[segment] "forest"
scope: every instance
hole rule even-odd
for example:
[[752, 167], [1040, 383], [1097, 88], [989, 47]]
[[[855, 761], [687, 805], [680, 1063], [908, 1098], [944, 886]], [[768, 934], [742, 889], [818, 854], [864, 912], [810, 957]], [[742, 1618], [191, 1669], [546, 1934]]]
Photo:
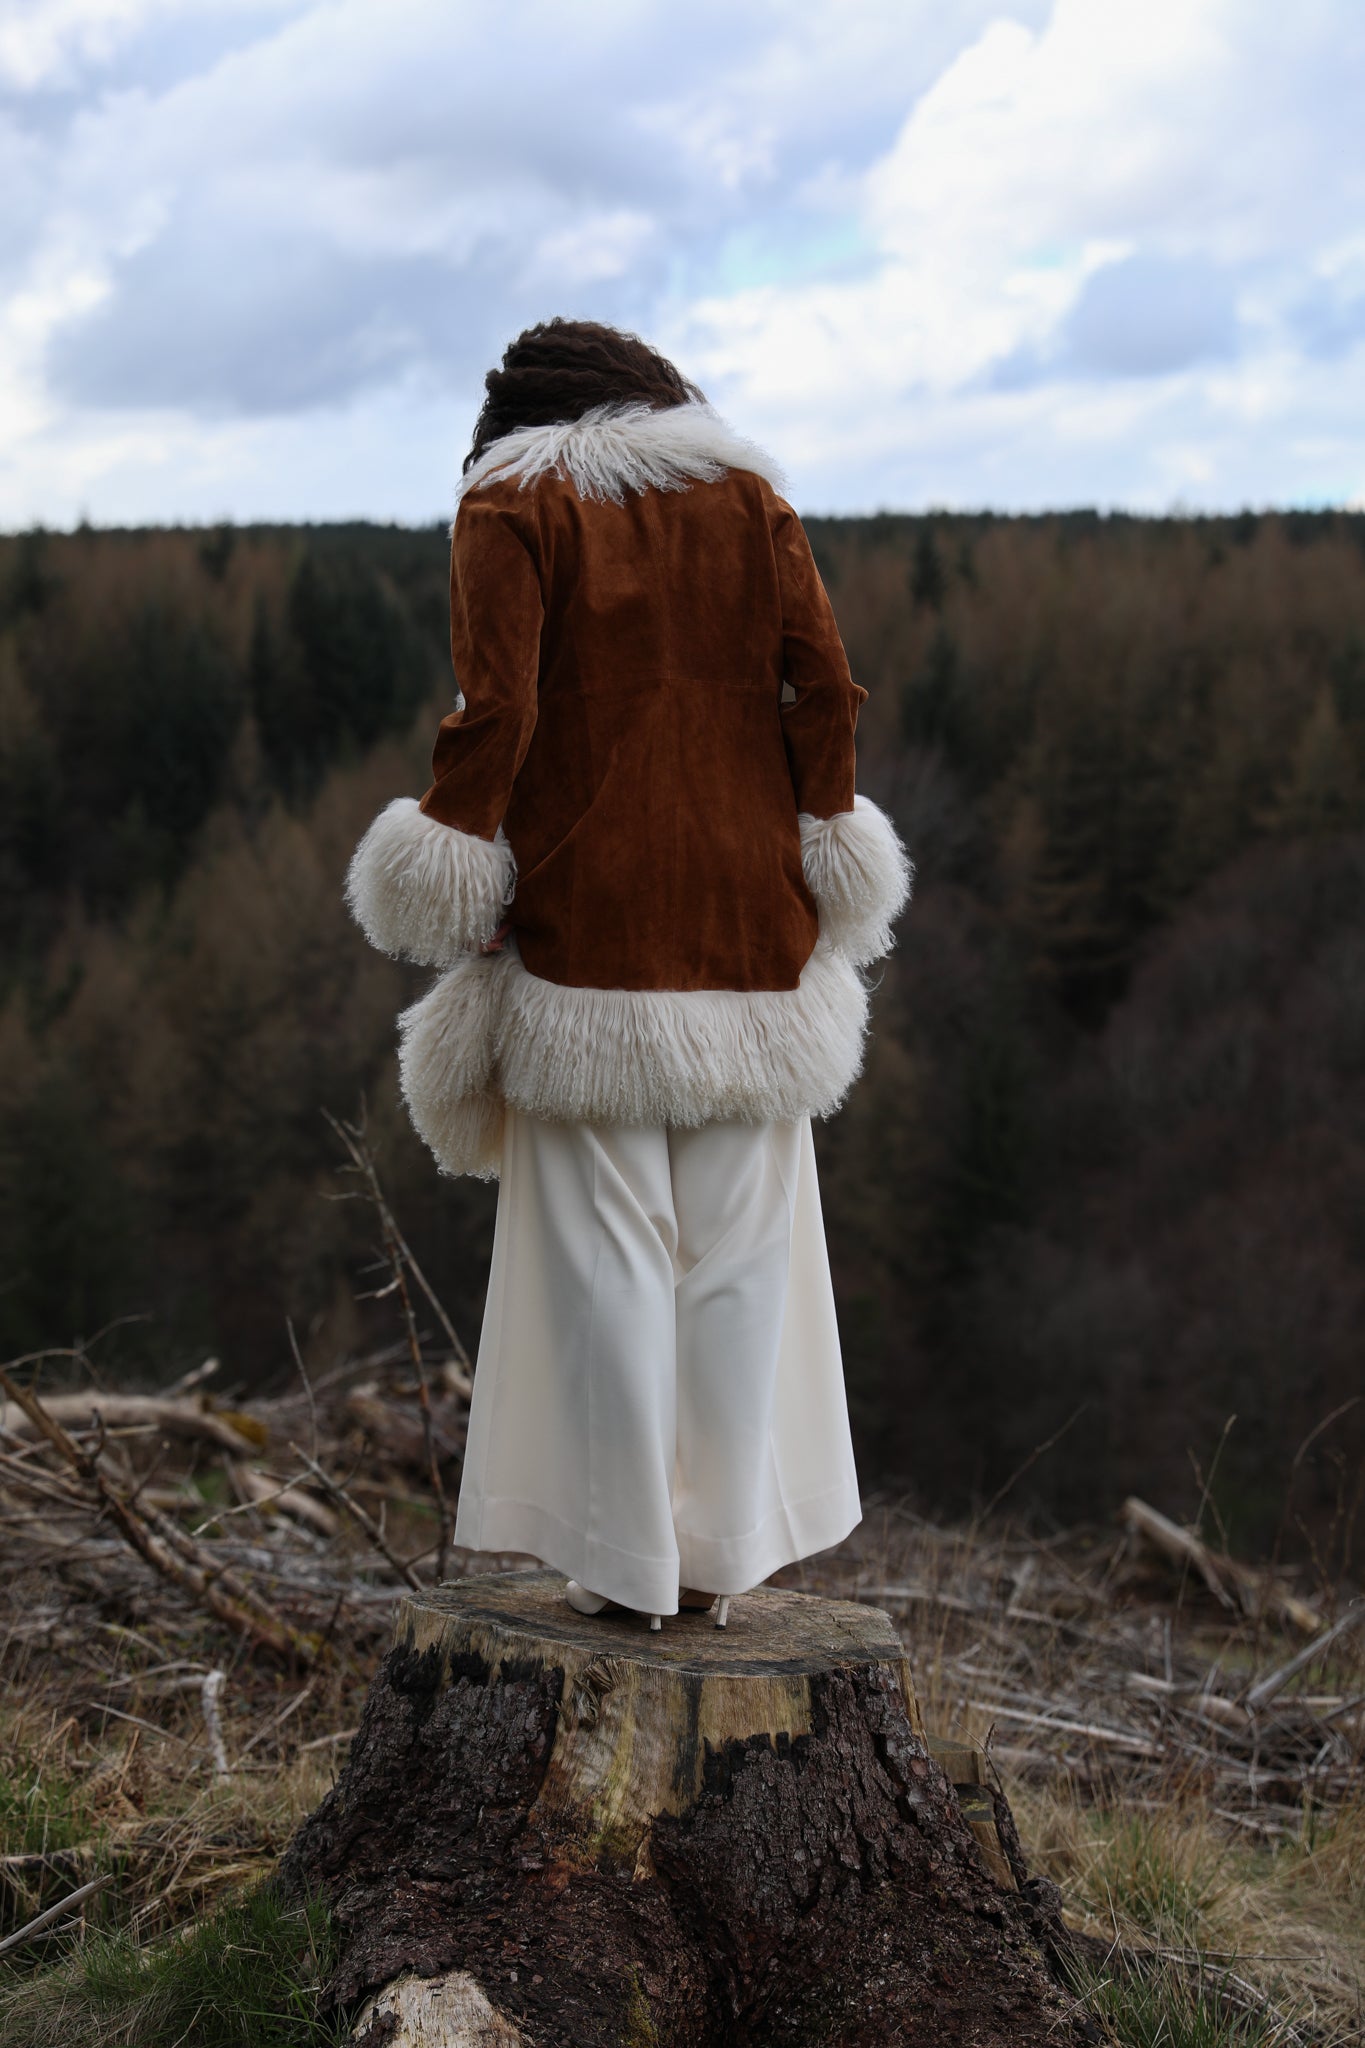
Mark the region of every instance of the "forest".
[[[1131, 1490], [1182, 1516], [1204, 1503], [1236, 1545], [1311, 1547], [1325, 1570], [1350, 1569], [1365, 1455], [1365, 514], [1146, 519], [1084, 514], [811, 519], [808, 530], [867, 703], [859, 729], [861, 787], [891, 812], [917, 863], [915, 896], [878, 984], [865, 1074], [842, 1113], [816, 1132], [863, 1482], [928, 1512], [961, 1513], [1000, 1497], [1052, 1523], [1105, 1518]], [[343, 1193], [328, 1113], [363, 1118], [410, 1243], [471, 1347], [477, 1334], [496, 1191], [438, 1177], [397, 1100], [393, 1019], [426, 977], [372, 953], [345, 914], [340, 881], [364, 824], [394, 794], [423, 790], [434, 725], [450, 704], [445, 529], [356, 526], [26, 532], [0, 539], [0, 1356], [88, 1340], [109, 1380], [170, 1375], [213, 1353], [226, 1387], [265, 1389], [290, 1371], [290, 1329], [309, 1360], [328, 1361], [373, 1338], [383, 1307], [366, 1301], [369, 1223]]]

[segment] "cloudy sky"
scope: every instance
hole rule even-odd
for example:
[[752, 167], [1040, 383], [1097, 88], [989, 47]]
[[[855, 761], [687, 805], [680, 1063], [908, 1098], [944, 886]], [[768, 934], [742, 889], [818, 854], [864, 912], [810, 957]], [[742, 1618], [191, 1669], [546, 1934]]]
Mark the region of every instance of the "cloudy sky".
[[0, 524], [366, 516], [425, 521], [446, 512], [487, 367], [521, 325], [554, 312], [605, 319], [645, 332], [786, 466], [802, 510], [1098, 504], [1150, 509], [1365, 503], [1365, 0], [722, 0], [0, 0]]

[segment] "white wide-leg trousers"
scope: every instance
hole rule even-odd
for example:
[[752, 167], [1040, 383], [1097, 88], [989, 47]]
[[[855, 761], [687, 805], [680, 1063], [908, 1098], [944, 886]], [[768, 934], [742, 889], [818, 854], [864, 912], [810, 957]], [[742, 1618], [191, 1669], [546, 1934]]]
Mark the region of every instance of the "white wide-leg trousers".
[[840, 1542], [861, 1517], [810, 1124], [716, 1122], [693, 1130], [554, 1123], [507, 1111], [490, 1280], [474, 1386], [454, 1540], [473, 1549], [526, 1551], [610, 1598], [648, 1612], [675, 1613], [679, 1584], [724, 1594], [749, 1590], [782, 1566]]

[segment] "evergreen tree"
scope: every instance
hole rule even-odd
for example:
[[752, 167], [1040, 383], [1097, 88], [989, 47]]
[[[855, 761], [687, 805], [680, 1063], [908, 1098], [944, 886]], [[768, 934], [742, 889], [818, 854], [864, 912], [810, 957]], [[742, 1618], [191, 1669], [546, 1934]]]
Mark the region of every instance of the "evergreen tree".
[[1362, 822], [1361, 776], [1356, 756], [1343, 726], [1332, 690], [1320, 689], [1294, 749], [1287, 772], [1268, 817], [1273, 829], [1285, 835], [1316, 835], [1344, 831]]
[[308, 687], [293, 734], [294, 758], [317, 769], [350, 746], [363, 750], [384, 733], [406, 724], [428, 693], [433, 679], [428, 654], [405, 616], [366, 565], [350, 557], [324, 558], [311, 549], [300, 562], [290, 591], [289, 622], [298, 643]]
[[958, 647], [945, 624], [938, 623], [921, 664], [905, 679], [900, 698], [901, 735], [908, 745], [940, 748], [955, 766], [969, 767], [972, 750], [973, 728], [969, 698]]
[[922, 525], [917, 533], [910, 573], [910, 590], [913, 601], [935, 611], [940, 610], [946, 593], [947, 575], [937, 546], [933, 526]]

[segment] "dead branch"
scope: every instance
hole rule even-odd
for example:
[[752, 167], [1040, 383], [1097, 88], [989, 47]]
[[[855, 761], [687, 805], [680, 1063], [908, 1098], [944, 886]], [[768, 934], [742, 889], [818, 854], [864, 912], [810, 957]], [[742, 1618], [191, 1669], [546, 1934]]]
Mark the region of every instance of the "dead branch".
[[1318, 1611], [1266, 1575], [1224, 1555], [1218, 1556], [1196, 1535], [1137, 1498], [1130, 1496], [1120, 1510], [1120, 1518], [1131, 1531], [1181, 1568], [1194, 1568], [1215, 1598], [1230, 1611], [1241, 1610], [1250, 1615], [1269, 1612], [1306, 1633], [1315, 1634], [1323, 1628], [1323, 1619]]
[[201, 1704], [215, 1776], [223, 1777], [229, 1775], [230, 1770], [223, 1733], [219, 1700], [226, 1681], [226, 1673], [218, 1666], [203, 1675], [201, 1683]]
[[0, 1386], [63, 1460], [97, 1496], [107, 1516], [127, 1544], [162, 1576], [191, 1594], [226, 1625], [276, 1653], [312, 1662], [317, 1646], [273, 1611], [239, 1576], [223, 1566], [155, 1508], [132, 1507], [100, 1469], [95, 1457], [80, 1447], [30, 1390], [21, 1387], [0, 1367]]
[[352, 1517], [373, 1546], [399, 1576], [414, 1590], [423, 1590], [422, 1583], [408, 1565], [398, 1558], [388, 1544], [379, 1526], [368, 1513], [350, 1494], [341, 1483], [333, 1478], [314, 1460], [301, 1451], [296, 1444], [289, 1447], [302, 1461], [317, 1481]]
[[195, 1367], [188, 1370], [169, 1387], [163, 1390], [162, 1398], [173, 1399], [182, 1396], [217, 1374], [222, 1365], [219, 1357], [211, 1356]]
[[268, 1735], [276, 1731], [302, 1707], [315, 1691], [315, 1680], [310, 1680], [282, 1709], [268, 1720], [241, 1748], [239, 1754], [239, 1763]]
[[[453, 1340], [453, 1330], [421, 1275], [385, 1197], [363, 1129], [326, 1113], [329, 1124], [349, 1154], [353, 1170], [361, 1177], [379, 1222], [385, 1255], [392, 1273], [392, 1288], [398, 1295], [412, 1363], [417, 1377], [428, 1468], [438, 1508], [440, 1534], [436, 1574], [438, 1581], [444, 1577], [453, 1529], [453, 1520], [440, 1472], [435, 1442], [429, 1385], [407, 1278], [410, 1268], [440, 1315]], [[466, 1398], [472, 1391], [472, 1379], [466, 1388]]]
[[230, 1469], [230, 1476], [244, 1498], [243, 1505], [261, 1507], [270, 1505], [329, 1540], [336, 1533], [337, 1519], [332, 1510], [302, 1489], [294, 1479], [278, 1483], [256, 1468], [237, 1461]]
[[1325, 1650], [1333, 1643], [1365, 1623], [1365, 1598], [1354, 1602], [1336, 1622], [1320, 1634], [1294, 1657], [1252, 1687], [1246, 1695], [1245, 1704], [1248, 1713], [1255, 1714], [1272, 1701], [1292, 1678], [1318, 1661]]
[[113, 1882], [112, 1874], [105, 1873], [87, 1883], [0, 1941], [0, 1956], [23, 1944], [43, 1930], [65, 1919], [92, 1897]]
[[[246, 1449], [261, 1449], [265, 1436], [263, 1425], [249, 1417], [232, 1414], [221, 1415], [200, 1408], [194, 1402], [147, 1395], [114, 1395], [92, 1390], [44, 1397], [43, 1408], [54, 1421], [76, 1432], [98, 1427], [101, 1422], [109, 1429], [148, 1427], [171, 1436], [202, 1440], [239, 1458]], [[23, 1407], [12, 1399], [0, 1405], [0, 1428], [18, 1437], [40, 1433]]]

